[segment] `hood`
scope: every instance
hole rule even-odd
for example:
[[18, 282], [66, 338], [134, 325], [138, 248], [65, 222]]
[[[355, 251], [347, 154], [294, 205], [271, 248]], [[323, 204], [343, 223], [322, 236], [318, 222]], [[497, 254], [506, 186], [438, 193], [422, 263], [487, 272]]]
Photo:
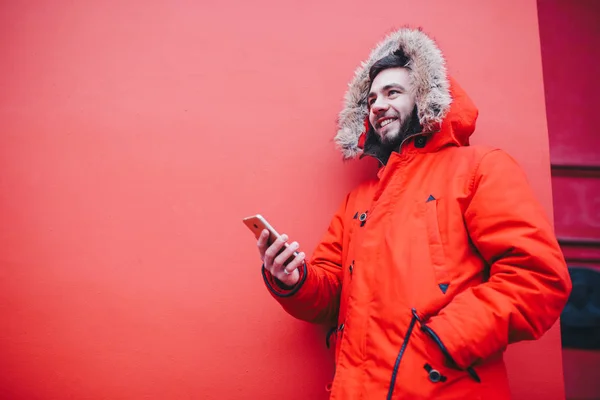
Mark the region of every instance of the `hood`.
[[[373, 49], [367, 60], [362, 62], [349, 86], [345, 96], [344, 106], [338, 117], [338, 130], [334, 140], [346, 160], [363, 154], [362, 144], [368, 131], [368, 117], [367, 98], [371, 83], [368, 74], [372, 65], [380, 59], [401, 49], [409, 59], [409, 63], [419, 122], [422, 128], [422, 134], [436, 134], [435, 140], [429, 141], [430, 145], [435, 142], [437, 148], [450, 144], [468, 146], [470, 135], [474, 132], [478, 111], [467, 95], [447, 73], [445, 60], [442, 53], [433, 40], [420, 29], [403, 28], [390, 34]], [[376, 146], [379, 138], [373, 135], [365, 139], [369, 146]]]

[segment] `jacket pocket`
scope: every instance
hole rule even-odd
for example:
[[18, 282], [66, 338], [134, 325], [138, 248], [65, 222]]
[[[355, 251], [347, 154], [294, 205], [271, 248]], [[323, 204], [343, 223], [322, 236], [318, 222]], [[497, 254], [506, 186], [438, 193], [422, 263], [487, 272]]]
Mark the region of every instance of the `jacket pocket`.
[[420, 382], [423, 398], [481, 399], [484, 388], [478, 375], [472, 367], [466, 370], [458, 368], [445, 346], [442, 339], [431, 329], [427, 325], [420, 315], [415, 311], [417, 322], [414, 330], [412, 343], [417, 359], [411, 363], [415, 369], [414, 382]]
[[[450, 354], [445, 346], [442, 341], [436, 333], [423, 322], [420, 322], [420, 327], [423, 332], [433, 341], [442, 353], [444, 357], [444, 364], [454, 369], [459, 369], [451, 354]], [[478, 383], [481, 383], [481, 380], [476, 372], [473, 367], [468, 367], [466, 370], [472, 379]], [[430, 371], [430, 380], [432, 376]]]
[[401, 362], [404, 355], [409, 342], [411, 336], [418, 318], [415, 308], [412, 311], [412, 317], [407, 330], [404, 336], [403, 342], [396, 359], [392, 373], [387, 397], [386, 398], [387, 400], [391, 400], [395, 389], [398, 371]]
[[429, 200], [424, 205], [423, 215], [425, 220], [426, 234], [431, 262], [435, 275], [437, 284], [442, 292], [445, 294], [449, 286], [451, 280], [447, 267], [446, 257], [439, 227], [438, 216], [438, 199]]

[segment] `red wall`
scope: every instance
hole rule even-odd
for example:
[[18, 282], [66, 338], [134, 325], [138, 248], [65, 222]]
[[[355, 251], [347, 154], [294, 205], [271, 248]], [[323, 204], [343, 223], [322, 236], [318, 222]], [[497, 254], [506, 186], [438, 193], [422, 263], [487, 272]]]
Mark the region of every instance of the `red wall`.
[[[597, 132], [597, 115], [600, 108], [600, 86], [598, 62], [598, 49], [600, 45], [600, 2], [593, 0], [538, 0], [541, 44], [552, 169], [552, 180], [556, 231], [570, 266], [600, 269], [600, 137]], [[565, 348], [563, 353], [566, 394], [568, 399], [600, 399], [600, 351], [594, 351]]]
[[[475, 142], [502, 146], [522, 163], [549, 215], [552, 211], [548, 146], [536, 4], [534, 0], [484, 2], [477, 0], [424, 2], [383, 0], [370, 7], [366, 1], [284, 2], [261, 0], [251, 2], [129, 1], [119, 2], [65, 1], [3, 2], [0, 6], [0, 112], [0, 264], [0, 395], [6, 399], [179, 399], [190, 398], [215, 399], [326, 399], [325, 385], [331, 379], [332, 363], [324, 344], [324, 329], [293, 320], [272, 300], [262, 284], [254, 241], [240, 219], [259, 211], [311, 252], [343, 194], [375, 170], [369, 161], [342, 163], [331, 141], [344, 90], [356, 67], [385, 32], [406, 23], [423, 26], [437, 37], [450, 62], [450, 69], [482, 109]], [[563, 399], [559, 330], [554, 328], [541, 341], [510, 347], [507, 357], [515, 399]]]
[[557, 234], [564, 242], [565, 255], [572, 266], [585, 266], [600, 269], [600, 137], [597, 133], [597, 111], [600, 107], [600, 90], [598, 49], [600, 45], [600, 2], [593, 0], [545, 0], [539, 2], [540, 31], [551, 154], [553, 172], [552, 183], [555, 208], [554, 212]]

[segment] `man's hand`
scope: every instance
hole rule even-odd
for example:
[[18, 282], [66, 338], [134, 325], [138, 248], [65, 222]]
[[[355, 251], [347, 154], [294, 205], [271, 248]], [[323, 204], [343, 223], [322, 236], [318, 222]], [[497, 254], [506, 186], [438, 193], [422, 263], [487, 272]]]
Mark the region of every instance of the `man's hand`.
[[[283, 235], [279, 238], [270, 246], [268, 246], [268, 241], [270, 234], [266, 229], [262, 231], [257, 243], [261, 259], [263, 260], [264, 268], [285, 285], [291, 287], [297, 284], [300, 278], [300, 273], [298, 268], [302, 266], [306, 255], [302, 251], [293, 257], [295, 251], [299, 248], [299, 244], [295, 242], [286, 247], [287, 235]], [[286, 264], [288, 259], [292, 260]]]

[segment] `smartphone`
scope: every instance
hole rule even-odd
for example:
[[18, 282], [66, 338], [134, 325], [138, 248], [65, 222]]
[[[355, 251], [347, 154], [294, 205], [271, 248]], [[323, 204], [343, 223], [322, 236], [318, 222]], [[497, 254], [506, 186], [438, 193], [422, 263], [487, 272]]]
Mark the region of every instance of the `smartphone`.
[[[266, 228], [270, 233], [268, 244], [270, 245], [281, 236], [267, 221], [264, 217], [257, 213], [256, 215], [244, 218], [243, 221], [246, 226], [253, 232], [256, 239], [260, 237], [261, 232]], [[294, 252], [292, 257], [298, 256], [298, 253]], [[289, 247], [289, 244], [285, 242], [285, 247]], [[286, 263], [290, 262], [293, 258], [290, 258]], [[282, 249], [279, 253], [281, 253]]]
[[247, 217], [243, 219], [244, 224], [254, 233], [256, 240], [260, 237], [261, 232], [266, 229], [271, 233], [268, 240], [268, 244], [271, 245], [274, 241], [280, 237], [279, 233], [268, 223], [264, 217], [259, 214], [253, 216]]

